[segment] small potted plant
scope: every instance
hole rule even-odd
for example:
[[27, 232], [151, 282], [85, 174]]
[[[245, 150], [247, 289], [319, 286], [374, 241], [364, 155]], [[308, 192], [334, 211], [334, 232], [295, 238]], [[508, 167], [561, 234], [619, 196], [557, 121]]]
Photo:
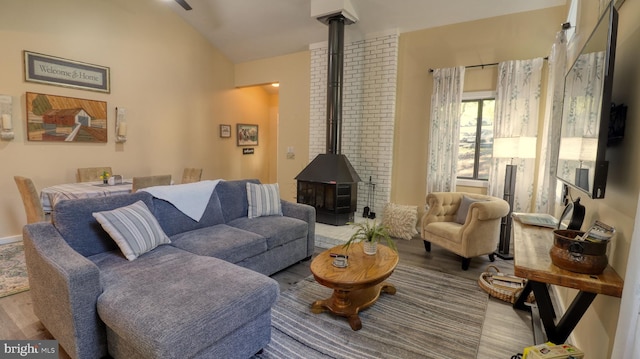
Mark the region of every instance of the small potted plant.
[[107, 171], [103, 171], [102, 175], [100, 177], [103, 181], [104, 184], [108, 184], [108, 180], [110, 176], [110, 175]]
[[364, 250], [365, 253], [371, 255], [376, 254], [377, 250], [377, 243], [383, 239], [385, 239], [388, 246], [395, 251], [398, 251], [395, 243], [391, 238], [385, 225], [379, 224], [375, 221], [370, 221], [366, 221], [357, 223], [347, 223], [353, 225], [357, 228], [356, 231], [344, 245], [347, 249], [352, 243], [363, 242]]

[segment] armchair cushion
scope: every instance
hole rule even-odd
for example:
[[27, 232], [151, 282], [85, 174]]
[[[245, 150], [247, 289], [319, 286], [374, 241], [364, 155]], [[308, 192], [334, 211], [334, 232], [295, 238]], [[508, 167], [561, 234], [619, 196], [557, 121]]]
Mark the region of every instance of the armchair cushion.
[[462, 226], [454, 222], [435, 222], [429, 225], [429, 233], [433, 236], [444, 238], [452, 242], [456, 243], [460, 243], [462, 240], [461, 232], [462, 230]]
[[466, 220], [470, 205], [475, 202], [479, 202], [484, 200], [480, 199], [476, 199], [463, 195], [460, 205], [456, 214], [455, 222], [460, 224], [464, 224]]

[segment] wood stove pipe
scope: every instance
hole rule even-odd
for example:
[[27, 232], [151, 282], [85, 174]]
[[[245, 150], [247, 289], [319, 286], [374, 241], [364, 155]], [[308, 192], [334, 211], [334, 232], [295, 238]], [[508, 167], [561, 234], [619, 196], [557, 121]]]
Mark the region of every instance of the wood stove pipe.
[[327, 94], [326, 153], [335, 154], [341, 154], [342, 115], [342, 92], [343, 72], [344, 50], [344, 32], [345, 18], [342, 14], [338, 14], [327, 18], [327, 23], [329, 31], [328, 44]]

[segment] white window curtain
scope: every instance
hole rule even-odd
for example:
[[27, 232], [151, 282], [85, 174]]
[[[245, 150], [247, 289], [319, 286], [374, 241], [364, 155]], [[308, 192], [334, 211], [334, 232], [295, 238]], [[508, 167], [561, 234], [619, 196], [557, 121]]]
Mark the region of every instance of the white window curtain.
[[556, 171], [559, 148], [562, 117], [562, 109], [564, 86], [564, 76], [566, 72], [567, 52], [566, 30], [561, 30], [557, 34], [548, 59], [548, 77], [545, 114], [542, 133], [540, 137], [541, 146], [538, 175], [538, 189], [535, 202], [535, 212], [554, 215], [556, 202], [560, 202], [559, 193], [557, 189]]
[[457, 173], [457, 166], [460, 120], [461, 102], [465, 70], [464, 66], [452, 68], [437, 69], [433, 70], [433, 92], [431, 100], [431, 107], [429, 151], [427, 170], [427, 193], [444, 191], [446, 192], [455, 191], [455, 185]]
[[535, 164], [536, 140], [539, 115], [539, 106], [543, 58], [537, 58], [530, 60], [516, 60], [499, 63], [498, 85], [495, 108], [494, 129], [494, 145], [490, 171], [489, 188], [490, 195], [502, 198], [504, 191], [505, 170], [507, 164], [517, 165], [516, 184], [513, 211], [531, 212]]

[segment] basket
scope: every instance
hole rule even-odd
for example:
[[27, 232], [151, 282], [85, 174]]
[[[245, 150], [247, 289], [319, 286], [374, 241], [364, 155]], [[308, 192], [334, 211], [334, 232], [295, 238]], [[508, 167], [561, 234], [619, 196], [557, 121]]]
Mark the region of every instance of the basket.
[[[500, 270], [495, 265], [489, 265], [486, 270], [486, 271], [481, 274], [478, 280], [478, 283], [480, 287], [493, 297], [513, 304], [523, 290], [527, 282], [526, 279], [508, 275], [501, 274]], [[508, 278], [508, 282], [515, 283], [511, 286], [503, 285], [503, 281], [494, 280], [494, 276], [497, 277], [499, 276], [504, 279]], [[533, 293], [530, 293], [526, 301], [530, 303], [535, 301]]]

